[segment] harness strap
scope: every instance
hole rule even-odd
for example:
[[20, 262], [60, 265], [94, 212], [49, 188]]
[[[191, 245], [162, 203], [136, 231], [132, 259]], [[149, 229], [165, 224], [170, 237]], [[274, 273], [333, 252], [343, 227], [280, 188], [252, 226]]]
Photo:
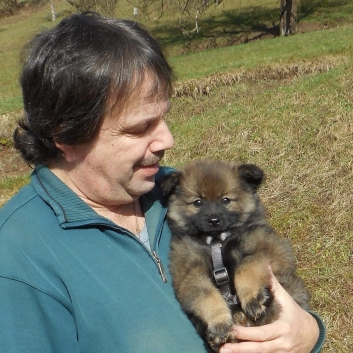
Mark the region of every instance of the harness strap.
[[232, 294], [230, 286], [230, 282], [228, 272], [224, 265], [221, 251], [222, 245], [222, 241], [216, 238], [212, 238], [207, 240], [211, 247], [211, 253], [213, 269], [213, 273], [215, 281], [223, 296], [228, 305], [233, 305], [238, 304], [237, 296]]

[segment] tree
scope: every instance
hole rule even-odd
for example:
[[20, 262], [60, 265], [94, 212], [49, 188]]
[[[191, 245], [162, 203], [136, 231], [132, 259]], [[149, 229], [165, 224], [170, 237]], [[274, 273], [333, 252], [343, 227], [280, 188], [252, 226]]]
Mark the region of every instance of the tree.
[[297, 0], [281, 0], [280, 26], [280, 35], [285, 36], [290, 35], [296, 33], [297, 29]]
[[[198, 21], [199, 18], [203, 13], [206, 10], [211, 6], [220, 4], [223, 0], [178, 0], [174, 2], [174, 6], [179, 14], [179, 30], [184, 34], [189, 34], [196, 31], [197, 33], [199, 32]], [[190, 30], [186, 30], [183, 23], [185, 16], [190, 17], [194, 16], [195, 25], [194, 29]], [[167, 0], [167, 4], [172, 2]]]
[[[179, 19], [179, 29], [182, 34], [189, 34], [193, 32], [199, 32], [198, 21], [203, 12], [213, 5], [218, 6], [223, 0], [154, 0], [131, 0], [130, 2], [135, 6], [143, 11], [143, 12], [148, 13], [148, 11], [157, 12], [161, 16], [166, 12], [170, 12], [176, 14]], [[195, 27], [192, 29], [186, 29], [185, 22], [186, 24], [185, 18], [194, 18]]]
[[114, 14], [117, 3], [118, 0], [67, 0], [67, 2], [81, 12], [88, 11], [94, 11], [111, 16], [114, 16]]
[[53, 0], [49, 0], [50, 4], [51, 12], [52, 20], [53, 22], [56, 21], [56, 14], [54, 6], [54, 4]]

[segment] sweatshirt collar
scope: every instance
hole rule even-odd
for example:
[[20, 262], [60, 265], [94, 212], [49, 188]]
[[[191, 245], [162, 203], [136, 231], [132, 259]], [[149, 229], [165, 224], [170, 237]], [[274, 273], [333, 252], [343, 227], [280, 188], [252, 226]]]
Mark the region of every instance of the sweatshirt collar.
[[[58, 220], [59, 224], [62, 228], [73, 228], [85, 226], [92, 224], [98, 224], [116, 227], [116, 225], [108, 219], [98, 214], [52, 172], [46, 166], [37, 166], [33, 172], [31, 178], [31, 184], [39, 195], [53, 210]], [[157, 230], [160, 226], [166, 212], [166, 207], [159, 202], [160, 196], [157, 186], [152, 191], [141, 197], [141, 205], [145, 215], [148, 230], [150, 234], [156, 234]]]

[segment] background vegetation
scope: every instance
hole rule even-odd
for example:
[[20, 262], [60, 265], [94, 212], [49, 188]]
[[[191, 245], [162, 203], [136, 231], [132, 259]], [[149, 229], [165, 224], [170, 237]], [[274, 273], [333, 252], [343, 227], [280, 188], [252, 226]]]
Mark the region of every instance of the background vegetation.
[[[352, 55], [353, 51], [353, 3], [349, 0], [302, 0], [299, 4], [298, 35], [278, 38], [273, 31], [278, 17], [278, 2], [269, 0], [250, 0], [246, 2], [228, 1], [204, 15], [199, 24], [203, 31], [184, 37], [177, 29], [177, 21], [170, 15], [161, 20], [148, 16], [133, 16], [132, 4], [123, 2], [116, 11], [116, 16], [138, 19], [160, 39], [177, 74], [171, 112], [167, 118], [176, 140], [175, 148], [166, 154], [164, 163], [177, 167], [190, 159], [205, 158], [229, 159], [258, 164], [266, 171], [267, 180], [261, 191], [271, 222], [283, 236], [290, 238], [297, 254], [299, 272], [305, 279], [313, 294], [313, 307], [325, 321], [329, 332], [323, 353], [351, 352], [353, 345], [353, 216], [352, 182], [353, 178], [353, 79]], [[16, 16], [0, 18], [0, 206], [28, 180], [29, 169], [12, 149], [12, 133], [17, 117], [21, 115], [21, 96], [17, 80], [21, 46], [35, 33], [52, 25], [49, 3], [38, 7], [24, 7]], [[59, 20], [75, 9], [63, 0], [55, 4]]]

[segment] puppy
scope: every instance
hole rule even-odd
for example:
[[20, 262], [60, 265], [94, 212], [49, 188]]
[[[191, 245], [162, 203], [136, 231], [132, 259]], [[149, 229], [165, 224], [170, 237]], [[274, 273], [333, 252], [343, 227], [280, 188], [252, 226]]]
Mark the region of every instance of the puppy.
[[[162, 183], [163, 193], [168, 196], [168, 221], [172, 234], [170, 258], [170, 268], [176, 297], [202, 337], [206, 340], [214, 351], [218, 352], [220, 346], [227, 342], [237, 342], [232, 333], [232, 325], [257, 326], [272, 322], [278, 318], [280, 308], [271, 291], [269, 264], [277, 279], [298, 304], [306, 310], [310, 309], [310, 296], [302, 280], [295, 274], [296, 262], [291, 246], [287, 240], [279, 236], [266, 220], [265, 211], [258, 196], [257, 191], [264, 177], [262, 170], [255, 165], [247, 164], [238, 165], [232, 162], [203, 160], [191, 162], [183, 168], [168, 175]], [[215, 269], [229, 282], [225, 292], [214, 274], [213, 254], [210, 243], [219, 248], [225, 269]]]

